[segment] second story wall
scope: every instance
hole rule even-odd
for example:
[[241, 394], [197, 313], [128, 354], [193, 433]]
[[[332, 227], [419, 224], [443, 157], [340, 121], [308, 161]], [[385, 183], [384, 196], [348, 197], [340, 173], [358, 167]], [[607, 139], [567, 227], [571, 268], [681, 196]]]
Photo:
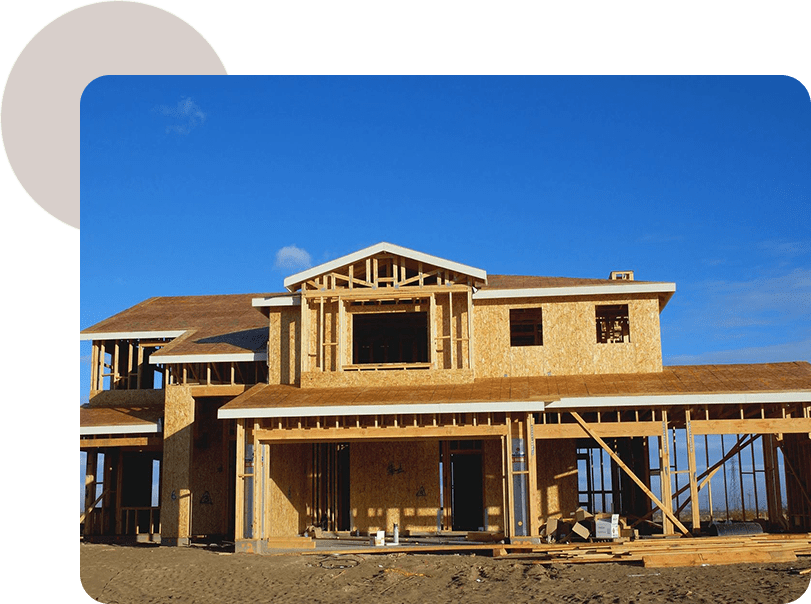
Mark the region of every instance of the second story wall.
[[[474, 307], [474, 335], [475, 373], [477, 378], [508, 376], [512, 377], [546, 375], [657, 372], [662, 370], [659, 312], [659, 301], [655, 295], [640, 294], [628, 296], [505, 299], [476, 301]], [[511, 310], [528, 309], [530, 312], [511, 314]], [[540, 316], [540, 329], [537, 321]]]

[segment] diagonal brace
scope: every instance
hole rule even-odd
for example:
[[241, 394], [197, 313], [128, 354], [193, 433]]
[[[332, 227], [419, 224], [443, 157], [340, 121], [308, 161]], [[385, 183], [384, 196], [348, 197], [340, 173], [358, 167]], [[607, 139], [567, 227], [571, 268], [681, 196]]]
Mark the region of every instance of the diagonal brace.
[[619, 457], [597, 434], [593, 432], [577, 412], [569, 411], [572, 416], [588, 435], [598, 443], [612, 458], [617, 464], [646, 494], [662, 511], [674, 524], [683, 534], [691, 534], [688, 530], [678, 519], [671, 510], [667, 509], [664, 505], [644, 483]]

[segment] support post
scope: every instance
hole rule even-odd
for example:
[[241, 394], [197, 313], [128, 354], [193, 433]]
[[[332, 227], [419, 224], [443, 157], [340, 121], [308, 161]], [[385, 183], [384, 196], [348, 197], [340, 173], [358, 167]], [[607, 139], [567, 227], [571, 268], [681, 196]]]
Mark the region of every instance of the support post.
[[667, 417], [667, 410], [662, 410], [662, 433], [659, 439], [660, 481], [662, 500], [665, 507], [659, 506], [663, 511], [663, 534], [668, 535], [674, 534], [674, 528], [670, 516], [672, 516], [672, 496], [671, 473], [671, 466], [669, 448], [669, 437]]
[[693, 534], [700, 534], [700, 516], [698, 490], [696, 476], [696, 469], [695, 446], [691, 420], [691, 412], [689, 408], [685, 410], [685, 421], [688, 455], [688, 467], [692, 530]]

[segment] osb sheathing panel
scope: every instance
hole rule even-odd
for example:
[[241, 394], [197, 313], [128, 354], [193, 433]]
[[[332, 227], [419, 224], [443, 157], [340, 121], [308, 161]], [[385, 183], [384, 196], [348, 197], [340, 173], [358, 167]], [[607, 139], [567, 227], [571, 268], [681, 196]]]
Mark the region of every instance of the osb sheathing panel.
[[484, 485], [484, 502], [487, 524], [485, 531], [503, 531], [505, 527], [503, 511], [503, 456], [501, 440], [484, 440], [483, 445]]
[[[640, 296], [632, 297], [606, 296], [596, 300], [592, 297], [570, 297], [562, 301], [552, 301], [547, 298], [533, 298], [518, 300], [481, 300], [474, 303], [475, 370], [477, 378], [510, 376], [515, 377], [552, 374], [559, 375], [658, 372], [662, 369], [658, 298], [654, 296]], [[614, 344], [600, 344], [596, 342], [595, 307], [599, 304], [629, 304], [630, 342]], [[543, 314], [543, 346], [510, 347], [509, 312], [511, 308], [536, 308], [541, 306]]]
[[299, 356], [300, 356], [299, 338], [300, 320], [301, 316], [299, 307], [273, 309], [269, 314], [269, 337], [268, 350], [269, 384], [293, 384], [298, 383], [300, 376]]
[[280, 445], [276, 444], [267, 445], [269, 452], [268, 483], [266, 504], [270, 510], [267, 537], [300, 535], [311, 521], [310, 504], [312, 500], [312, 444], [297, 443]]
[[565, 440], [536, 440], [537, 478], [539, 506], [538, 514], [540, 521], [544, 522], [546, 518], [567, 516], [578, 508], [578, 484], [576, 450], [576, 441], [571, 439]]
[[439, 480], [439, 441], [422, 441], [418, 442], [377, 442], [373, 443], [353, 442], [350, 447], [350, 503], [353, 527], [362, 532], [382, 530], [392, 531], [395, 522], [399, 525], [400, 530], [437, 531], [437, 517], [440, 507]]
[[161, 536], [167, 538], [187, 538], [190, 534], [191, 495], [191, 483], [190, 468], [192, 444], [192, 425], [194, 421], [195, 400], [190, 393], [190, 385], [172, 385], [165, 389], [164, 441], [162, 470], [161, 515]]
[[432, 370], [423, 369], [419, 370], [352, 371], [336, 372], [313, 372], [302, 374], [301, 388], [357, 387], [376, 386], [418, 386], [473, 383], [474, 377], [472, 370]]
[[216, 410], [225, 400], [218, 398], [206, 397], [197, 400], [194, 420], [191, 474], [192, 512], [192, 534], [197, 535], [226, 534], [228, 527], [228, 520], [225, 515], [228, 507], [229, 488], [228, 479], [228, 443], [223, 434], [223, 422], [217, 419]]

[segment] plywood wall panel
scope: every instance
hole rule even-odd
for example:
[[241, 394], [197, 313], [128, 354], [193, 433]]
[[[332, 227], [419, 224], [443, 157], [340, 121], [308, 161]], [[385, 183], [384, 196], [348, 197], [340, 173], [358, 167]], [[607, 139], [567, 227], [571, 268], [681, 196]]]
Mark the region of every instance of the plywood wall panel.
[[[633, 297], [604, 297], [597, 301], [592, 297], [572, 297], [561, 300], [538, 298], [507, 300], [482, 300], [475, 302], [474, 325], [477, 377], [490, 377], [546, 375], [658, 372], [662, 369], [658, 298], [640, 295]], [[596, 304], [629, 304], [631, 342], [617, 344], [601, 344], [596, 342], [595, 309]], [[543, 311], [543, 346], [510, 346], [509, 309], [514, 308], [528, 308], [541, 307]]]
[[576, 448], [576, 441], [572, 439], [564, 440], [536, 440], [537, 477], [539, 508], [538, 515], [542, 523], [549, 517], [564, 517], [575, 511], [578, 506], [578, 486]]
[[393, 531], [393, 523], [398, 523], [401, 530], [425, 531], [436, 531], [438, 514], [440, 507], [439, 478], [439, 441], [421, 441], [417, 442], [377, 442], [373, 443], [353, 442], [350, 447], [350, 497], [351, 519], [354, 528], [362, 532], [382, 530]]
[[502, 441], [498, 440], [487, 440], [483, 441], [484, 487], [484, 504], [486, 515], [486, 522], [485, 531], [504, 531], [505, 527], [503, 508], [503, 460]]
[[312, 478], [312, 444], [296, 443], [298, 444], [273, 444], [268, 446], [269, 453], [268, 482], [266, 504], [269, 510], [267, 534], [271, 537], [300, 535], [311, 522]]
[[190, 393], [190, 385], [175, 385], [166, 387], [165, 396], [164, 437], [163, 450], [161, 508], [161, 537], [171, 540], [176, 539], [189, 539], [192, 505], [191, 478], [192, 425], [194, 421], [195, 402]]

